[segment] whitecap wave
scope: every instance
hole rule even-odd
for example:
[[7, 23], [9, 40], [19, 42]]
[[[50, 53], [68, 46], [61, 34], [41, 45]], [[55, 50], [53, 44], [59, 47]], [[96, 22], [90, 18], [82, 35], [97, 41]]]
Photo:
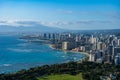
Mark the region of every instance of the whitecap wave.
[[77, 58], [75, 57], [72, 59], [77, 60]]
[[19, 49], [15, 48], [17, 49], [13, 48], [8, 48], [8, 50], [16, 52], [32, 52], [32, 49]]
[[10, 66], [11, 66], [11, 64], [3, 64], [3, 66], [7, 66], [5, 67]]
[[64, 58], [66, 56], [61, 56]]
[[27, 46], [29, 44], [25, 43], [20, 43], [22, 44], [18, 44], [18, 46]]

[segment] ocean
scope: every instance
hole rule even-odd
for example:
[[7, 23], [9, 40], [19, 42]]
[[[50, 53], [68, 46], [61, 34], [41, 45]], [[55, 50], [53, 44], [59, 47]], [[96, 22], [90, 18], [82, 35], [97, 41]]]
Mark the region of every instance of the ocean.
[[27, 42], [29, 41], [24, 40], [20, 40], [18, 34], [17, 36], [15, 35], [0, 35], [0, 73], [9, 73], [18, 71], [22, 69], [28, 69], [30, 68], [39, 66], [44, 65], [48, 65], [52, 64], [68, 62], [73, 61], [78, 61], [85, 57], [85, 55], [78, 53], [68, 52], [59, 50], [51, 49], [48, 44], [32, 43]]

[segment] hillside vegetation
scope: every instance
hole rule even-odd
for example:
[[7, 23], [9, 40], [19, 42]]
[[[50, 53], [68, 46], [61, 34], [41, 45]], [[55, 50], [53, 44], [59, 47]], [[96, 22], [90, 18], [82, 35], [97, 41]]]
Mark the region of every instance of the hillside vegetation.
[[[63, 76], [65, 75], [69, 75], [68, 79], [70, 77], [74, 78], [78, 74], [82, 73], [82, 78], [85, 80], [100, 80], [100, 76], [106, 76], [112, 74], [116, 76], [116, 79], [114, 80], [120, 80], [120, 65], [107, 64], [103, 64], [88, 62], [79, 63], [77, 62], [71, 62], [67, 63], [58, 64], [50, 65], [46, 65], [39, 67], [32, 68], [28, 70], [22, 70], [16, 73], [10, 74], [0, 74], [0, 80], [38, 80], [38, 78], [41, 79], [45, 77], [49, 79], [48, 80], [50, 79], [48, 78], [52, 75], [56, 75], [52, 77], [56, 77], [57, 76], [58, 78], [63, 75]], [[74, 76], [71, 76], [72, 75]]]

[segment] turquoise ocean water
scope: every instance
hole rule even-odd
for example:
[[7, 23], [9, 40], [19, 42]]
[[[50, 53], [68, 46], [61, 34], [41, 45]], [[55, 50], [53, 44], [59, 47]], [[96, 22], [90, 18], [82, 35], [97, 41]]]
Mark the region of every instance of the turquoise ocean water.
[[78, 53], [67, 52], [58, 50], [51, 49], [48, 45], [44, 44], [36, 43], [30, 43], [24, 40], [20, 40], [19, 37], [19, 36], [2, 35], [1, 35], [0, 36], [0, 73], [6, 73], [18, 71], [22, 69], [28, 69], [32, 67], [44, 65], [48, 64], [49, 66], [49, 64], [62, 63], [72, 61], [77, 61], [85, 57], [85, 55]]

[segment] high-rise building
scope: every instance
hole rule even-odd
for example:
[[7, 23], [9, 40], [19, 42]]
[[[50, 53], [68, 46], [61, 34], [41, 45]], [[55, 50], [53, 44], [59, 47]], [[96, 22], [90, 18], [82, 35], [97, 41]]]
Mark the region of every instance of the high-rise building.
[[120, 53], [118, 53], [115, 57], [114, 61], [116, 65], [120, 64]]
[[95, 36], [94, 38], [92, 34], [92, 37], [90, 38], [90, 42], [91, 44], [95, 44], [99, 41], [98, 40]]
[[52, 39], [55, 40], [55, 34], [53, 32], [52, 37]]
[[117, 42], [117, 46], [120, 46], [120, 39], [118, 39]]
[[110, 55], [105, 55], [104, 57], [104, 61], [108, 63], [111, 63], [112, 61], [112, 56]]
[[103, 43], [102, 45], [102, 49], [104, 52], [107, 48], [107, 47], [105, 43]]
[[69, 32], [68, 37], [69, 38], [71, 38], [71, 34]]
[[92, 44], [92, 50], [97, 50], [97, 44]]
[[112, 45], [110, 45], [108, 49], [109, 56], [110, 55], [114, 55], [114, 46]]
[[98, 61], [99, 62], [103, 61], [104, 53], [101, 51], [93, 51], [89, 56], [89, 61], [94, 62]]
[[109, 40], [109, 44], [112, 44], [113, 39], [113, 35], [110, 35]]
[[79, 41], [79, 37], [77, 35], [75, 38], [76, 43], [77, 42]]
[[106, 44], [102, 42], [98, 42], [97, 45], [97, 50], [101, 50], [105, 51], [106, 49]]
[[120, 54], [120, 47], [116, 47], [115, 46], [114, 51], [113, 57], [115, 57], [119, 52]]
[[117, 46], [117, 40], [113, 40], [112, 43], [113, 46]]
[[43, 39], [47, 39], [47, 34], [45, 32], [43, 37], [45, 38]]
[[62, 42], [62, 49], [65, 50], [69, 50], [70, 44], [69, 42]]
[[94, 41], [93, 34], [90, 39], [90, 41], [93, 45]]
[[91, 62], [95, 62], [95, 54], [92, 54], [92, 52], [89, 56], [89, 61]]
[[48, 37], [50, 40], [51, 38], [51, 34], [49, 32]]
[[97, 50], [102, 50], [102, 42], [98, 42], [97, 45]]
[[71, 49], [75, 48], [75, 43], [73, 42], [65, 41], [63, 42], [62, 43], [62, 49], [65, 50], [73, 50]]

